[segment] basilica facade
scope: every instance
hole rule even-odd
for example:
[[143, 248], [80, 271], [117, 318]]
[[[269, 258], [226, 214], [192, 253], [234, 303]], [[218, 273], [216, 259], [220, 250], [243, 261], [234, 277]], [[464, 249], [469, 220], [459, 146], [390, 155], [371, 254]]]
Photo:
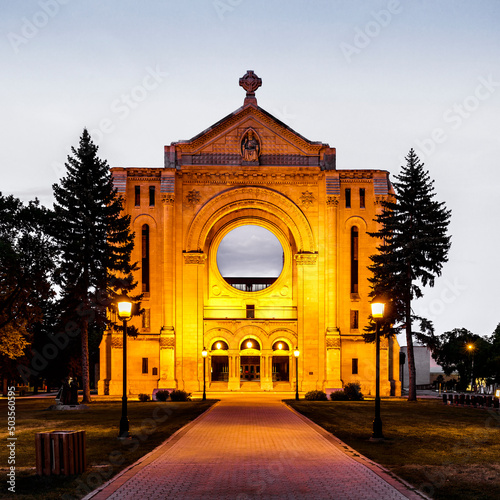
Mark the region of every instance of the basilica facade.
[[[112, 168], [112, 175], [119, 195], [124, 198], [125, 212], [130, 215], [136, 240], [133, 259], [141, 265], [136, 277], [143, 295], [143, 314], [130, 322], [140, 330], [137, 336], [128, 338], [127, 382], [129, 394], [152, 393], [154, 389], [181, 389], [191, 392], [202, 391], [205, 378], [207, 391], [295, 391], [296, 383], [300, 392], [317, 389], [329, 392], [351, 382], [360, 382], [364, 394], [375, 394], [375, 344], [365, 343], [362, 334], [370, 313], [368, 267], [377, 242], [366, 233], [377, 229], [374, 219], [381, 202], [393, 192], [387, 171], [337, 169], [335, 149], [321, 142], [311, 142], [258, 106], [255, 93], [262, 81], [250, 70], [239, 81], [246, 93], [243, 106], [191, 139], [165, 146], [163, 168]], [[282, 247], [281, 268], [275, 277], [249, 276], [224, 276], [217, 259], [218, 249], [226, 235], [243, 226], [260, 226], [274, 235]], [[100, 367], [99, 394], [121, 395], [123, 347], [121, 333], [105, 331], [100, 347]], [[381, 340], [381, 395], [400, 394], [399, 369], [399, 347], [396, 340]]]

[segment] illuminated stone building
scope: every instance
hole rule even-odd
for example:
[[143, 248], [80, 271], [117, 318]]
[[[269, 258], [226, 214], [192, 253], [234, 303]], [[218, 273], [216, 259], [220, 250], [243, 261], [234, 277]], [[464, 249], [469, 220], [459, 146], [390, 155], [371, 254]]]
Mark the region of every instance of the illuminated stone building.
[[[130, 394], [151, 393], [155, 388], [182, 389], [192, 393], [203, 389], [203, 347], [207, 349], [206, 371], [207, 391], [295, 391], [295, 350], [298, 346], [298, 382], [300, 391], [338, 389], [348, 382], [359, 381], [365, 394], [375, 394], [375, 346], [364, 342], [361, 334], [369, 316], [369, 289], [367, 265], [377, 243], [366, 234], [376, 229], [372, 218], [392, 189], [386, 170], [337, 170], [335, 149], [326, 144], [307, 140], [257, 105], [255, 93], [262, 81], [250, 70], [239, 82], [246, 92], [243, 106], [191, 139], [165, 146], [164, 168], [112, 168], [112, 174], [119, 194], [125, 198], [125, 211], [130, 214], [136, 242], [133, 259], [142, 266], [136, 277], [144, 295], [142, 317], [131, 320], [141, 333], [128, 341], [128, 385]], [[239, 226], [256, 226], [269, 230], [282, 246], [282, 269], [277, 278], [223, 277], [217, 264], [217, 249], [225, 236]], [[122, 334], [105, 332], [101, 345], [99, 394], [122, 394]], [[383, 340], [381, 347], [381, 395], [400, 394], [398, 342]]]

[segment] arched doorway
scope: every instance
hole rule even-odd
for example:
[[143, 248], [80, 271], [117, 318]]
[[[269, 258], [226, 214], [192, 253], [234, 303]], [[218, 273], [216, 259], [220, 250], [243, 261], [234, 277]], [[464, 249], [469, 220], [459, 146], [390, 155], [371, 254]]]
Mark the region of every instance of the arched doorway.
[[229, 368], [228, 345], [224, 340], [217, 340], [212, 343], [210, 353], [210, 382], [228, 382], [229, 376]]
[[260, 385], [261, 377], [261, 349], [260, 342], [254, 338], [245, 338], [240, 345], [240, 383], [247, 383], [258, 382]]
[[272, 370], [272, 382], [290, 382], [290, 346], [283, 340], [279, 340], [273, 343]]

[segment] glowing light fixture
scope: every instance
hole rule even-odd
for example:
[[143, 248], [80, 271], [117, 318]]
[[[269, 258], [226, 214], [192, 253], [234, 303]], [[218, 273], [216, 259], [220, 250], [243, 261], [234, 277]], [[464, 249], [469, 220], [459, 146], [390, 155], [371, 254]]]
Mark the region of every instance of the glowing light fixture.
[[222, 350], [222, 345], [219, 341], [218, 343], [217, 341], [216, 348], [220, 350], [221, 348]]
[[300, 355], [300, 352], [298, 348], [297, 347], [294, 351], [294, 355], [297, 359]]
[[246, 343], [246, 347], [250, 349], [251, 347], [252, 349], [253, 345], [251, 341], [249, 341]]
[[371, 305], [372, 313], [372, 317], [375, 319], [379, 319], [383, 318], [385, 305], [383, 302], [377, 302], [379, 301], [375, 302], [372, 302]]
[[118, 315], [121, 320], [126, 320], [131, 318], [132, 314], [132, 302], [125, 298], [123, 298], [117, 303], [118, 311]]
[[205, 358], [207, 357], [208, 353], [205, 347], [204, 347], [202, 351], [202, 357]]
[[278, 349], [281, 350], [283, 347], [282, 343], [279, 343], [278, 345]]

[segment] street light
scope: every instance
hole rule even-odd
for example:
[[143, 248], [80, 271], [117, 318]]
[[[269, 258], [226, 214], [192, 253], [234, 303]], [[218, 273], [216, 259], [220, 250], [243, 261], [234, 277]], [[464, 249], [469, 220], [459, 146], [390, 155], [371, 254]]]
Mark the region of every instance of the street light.
[[376, 385], [375, 408], [375, 417], [373, 423], [373, 432], [370, 441], [380, 441], [384, 439], [382, 431], [382, 422], [380, 414], [380, 323], [384, 315], [385, 303], [379, 300], [375, 299], [371, 304], [372, 316], [376, 323]]
[[202, 351], [203, 363], [203, 393], [202, 400], [205, 401], [206, 399], [206, 360], [208, 353], [205, 347], [204, 347]]
[[122, 413], [120, 423], [119, 438], [126, 438], [130, 437], [129, 428], [129, 422], [127, 414], [127, 320], [131, 318], [132, 314], [132, 302], [125, 296], [119, 300], [117, 304], [118, 308], [118, 317], [123, 320], [123, 384], [122, 407]]
[[299, 390], [298, 386], [299, 382], [298, 377], [298, 359], [300, 355], [300, 352], [297, 346], [294, 351], [294, 355], [296, 360], [296, 392], [295, 399], [298, 400], [299, 400]]
[[468, 350], [471, 354], [471, 393], [473, 390], [474, 378], [473, 374], [474, 368], [474, 345], [470, 343], [466, 345]]

